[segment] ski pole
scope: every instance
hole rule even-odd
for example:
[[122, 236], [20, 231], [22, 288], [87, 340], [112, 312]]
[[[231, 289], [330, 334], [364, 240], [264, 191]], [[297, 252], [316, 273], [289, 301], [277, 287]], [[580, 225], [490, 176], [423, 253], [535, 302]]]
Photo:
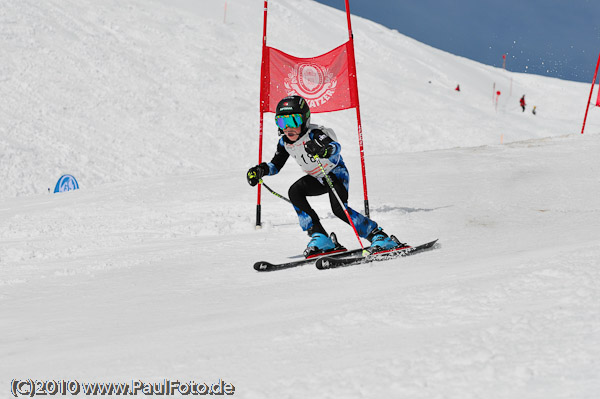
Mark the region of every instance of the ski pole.
[[318, 164], [329, 186], [337, 199], [339, 203], [342, 207], [349, 223], [352, 227], [354, 231], [364, 255], [368, 254], [364, 247], [356, 228], [350, 217], [347, 207], [342, 201], [334, 187], [333, 182], [328, 175], [325, 170], [318, 156], [316, 153], [313, 157]]
[[262, 179], [259, 179], [259, 183], [263, 185], [267, 190], [277, 197], [282, 199], [291, 204], [291, 201], [287, 198], [283, 196], [272, 190], [269, 186], [264, 183]]

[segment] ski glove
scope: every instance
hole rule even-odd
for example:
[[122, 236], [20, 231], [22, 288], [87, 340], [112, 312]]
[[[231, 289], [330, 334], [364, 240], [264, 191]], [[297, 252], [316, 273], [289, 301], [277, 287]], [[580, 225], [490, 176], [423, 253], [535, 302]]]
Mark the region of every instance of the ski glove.
[[264, 162], [260, 164], [253, 167], [248, 170], [247, 175], [247, 179], [248, 183], [252, 186], [256, 186], [259, 182], [259, 180], [263, 178], [261, 177], [269, 175], [269, 167], [267, 163]]
[[329, 158], [333, 153], [334, 149], [331, 145], [325, 144], [318, 140], [311, 140], [305, 143], [305, 149], [307, 154], [313, 157], [316, 155], [320, 158]]

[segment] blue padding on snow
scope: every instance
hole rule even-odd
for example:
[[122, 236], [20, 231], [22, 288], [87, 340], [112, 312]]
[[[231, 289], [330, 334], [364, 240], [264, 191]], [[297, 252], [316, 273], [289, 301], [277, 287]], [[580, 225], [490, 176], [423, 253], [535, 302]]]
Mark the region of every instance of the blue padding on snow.
[[75, 178], [71, 175], [66, 174], [66, 175], [61, 176], [56, 185], [54, 191], [54, 193], [69, 191], [79, 189], [79, 187], [78, 183]]

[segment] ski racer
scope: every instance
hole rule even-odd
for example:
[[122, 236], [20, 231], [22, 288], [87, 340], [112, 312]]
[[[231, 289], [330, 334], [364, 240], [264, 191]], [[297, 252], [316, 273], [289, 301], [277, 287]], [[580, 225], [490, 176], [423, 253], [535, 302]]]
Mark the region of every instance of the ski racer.
[[298, 216], [301, 227], [311, 238], [304, 253], [306, 258], [334, 250], [335, 244], [322, 225], [317, 214], [308, 202], [307, 197], [318, 196], [328, 193], [332, 211], [338, 218], [349, 224], [343, 208], [324, 179], [324, 175], [314, 156], [319, 158], [325, 171], [331, 179], [334, 187], [345, 206], [358, 234], [370, 241], [372, 249], [383, 250], [395, 248], [400, 244], [391, 239], [376, 222], [347, 206], [349, 183], [349, 174], [341, 155], [341, 146], [336, 140], [336, 136], [332, 129], [310, 123], [310, 109], [305, 99], [296, 95], [283, 98], [277, 105], [275, 119], [280, 136], [275, 154], [270, 162], [264, 162], [249, 169], [247, 173], [247, 181], [252, 186], [256, 186], [263, 177], [277, 174], [291, 155], [306, 174], [291, 185], [288, 192], [289, 198]]

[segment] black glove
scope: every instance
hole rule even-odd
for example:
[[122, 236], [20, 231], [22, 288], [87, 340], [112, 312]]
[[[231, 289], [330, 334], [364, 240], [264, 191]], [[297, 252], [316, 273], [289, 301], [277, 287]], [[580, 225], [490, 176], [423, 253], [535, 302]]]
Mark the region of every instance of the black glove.
[[334, 149], [331, 145], [325, 144], [318, 140], [309, 140], [305, 145], [305, 149], [308, 155], [314, 157], [316, 154], [320, 158], [329, 158], [332, 154]]
[[260, 179], [264, 176], [269, 175], [269, 167], [267, 163], [264, 162], [260, 164], [249, 169], [247, 173], [247, 179], [248, 183], [252, 186], [256, 186], [258, 184]]

